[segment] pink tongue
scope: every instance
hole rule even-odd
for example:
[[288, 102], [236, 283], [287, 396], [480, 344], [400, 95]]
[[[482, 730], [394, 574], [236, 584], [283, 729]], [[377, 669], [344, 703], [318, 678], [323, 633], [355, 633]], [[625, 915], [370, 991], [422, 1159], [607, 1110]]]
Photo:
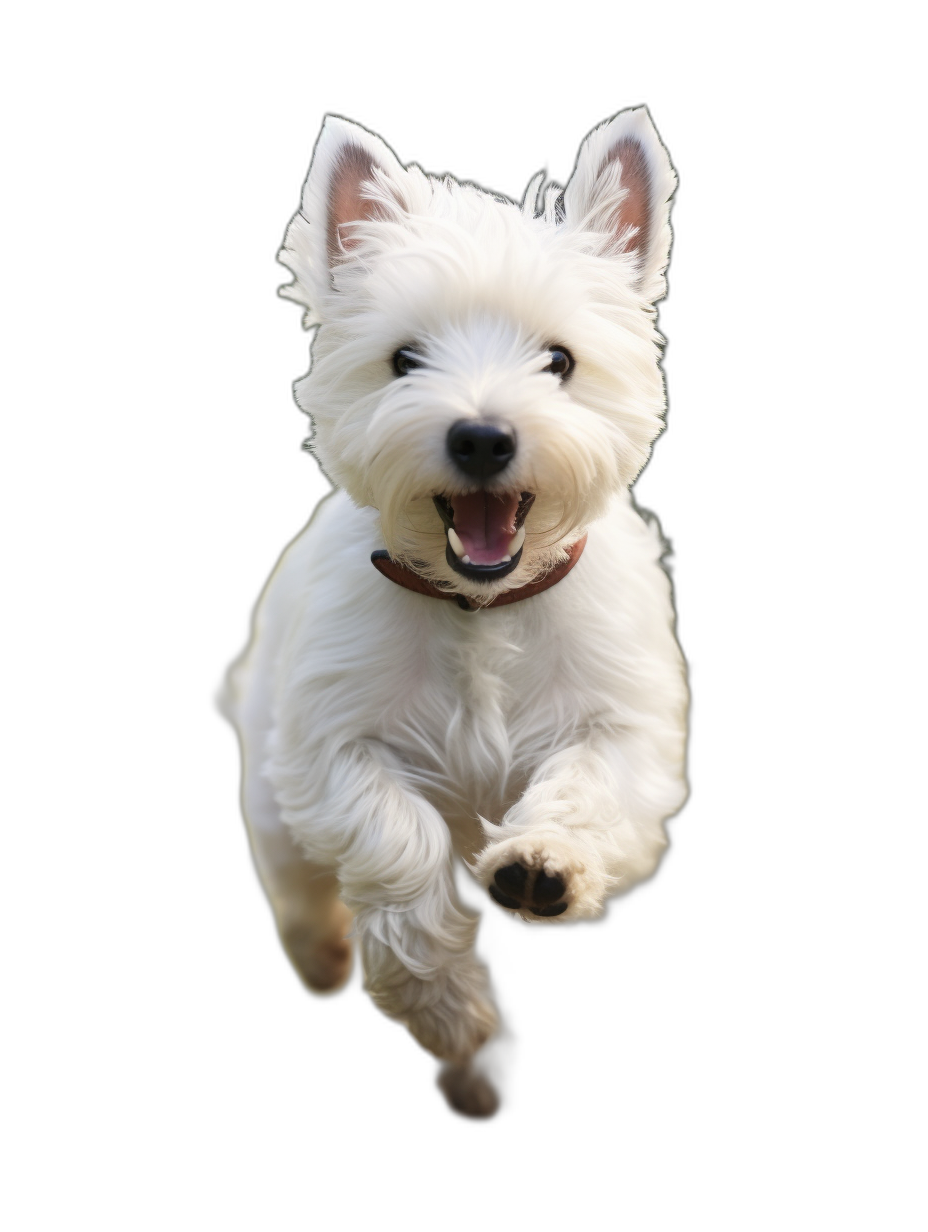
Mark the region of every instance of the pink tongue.
[[508, 553], [508, 545], [515, 532], [515, 517], [520, 498], [518, 493], [497, 496], [481, 492], [460, 496], [456, 496], [451, 499], [454, 516], [454, 528], [461, 540], [466, 554], [473, 564], [494, 564]]

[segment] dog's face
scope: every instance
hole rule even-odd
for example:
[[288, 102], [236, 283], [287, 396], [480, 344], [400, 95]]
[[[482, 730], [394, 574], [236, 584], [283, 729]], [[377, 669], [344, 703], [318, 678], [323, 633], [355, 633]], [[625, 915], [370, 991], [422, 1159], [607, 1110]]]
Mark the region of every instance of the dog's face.
[[663, 389], [653, 304], [663, 293], [670, 237], [667, 213], [676, 178], [644, 108], [619, 114], [586, 137], [565, 192], [535, 176], [521, 206], [450, 178], [427, 177], [415, 164], [405, 169], [381, 140], [357, 125], [329, 116], [318, 141], [299, 212], [290, 224], [281, 258], [296, 278], [283, 292], [308, 308], [306, 323], [318, 325], [311, 372], [297, 386], [298, 403], [314, 420], [313, 448], [326, 473], [360, 505], [377, 508], [387, 549], [422, 575], [478, 599], [523, 584], [557, 562], [617, 491], [635, 480], [662, 425]]

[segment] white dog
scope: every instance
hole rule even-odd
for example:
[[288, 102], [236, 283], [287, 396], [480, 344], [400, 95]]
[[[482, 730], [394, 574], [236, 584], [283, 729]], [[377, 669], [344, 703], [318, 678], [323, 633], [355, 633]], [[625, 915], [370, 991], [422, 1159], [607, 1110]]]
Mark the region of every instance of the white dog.
[[597, 916], [607, 897], [652, 874], [666, 846], [664, 822], [683, 803], [687, 690], [659, 529], [636, 510], [628, 493], [662, 427], [664, 393], [654, 304], [664, 295], [674, 171], [645, 108], [622, 112], [586, 137], [566, 189], [533, 178], [520, 205], [466, 183], [403, 166], [380, 138], [341, 118], [327, 117], [280, 258], [295, 276], [283, 292], [306, 308], [305, 324], [316, 326], [311, 372], [297, 384], [297, 403], [313, 420], [312, 450], [335, 488], [278, 563], [257, 608], [251, 644], [230, 673], [226, 707], [242, 738], [244, 809], [257, 863], [285, 948], [304, 981], [315, 990], [335, 989], [349, 974], [352, 915], [370, 996], [446, 1064], [442, 1084], [453, 1107], [475, 1115], [493, 1111], [497, 1097], [472, 1060], [498, 1026], [486, 972], [474, 952], [476, 921], [455, 894], [453, 854], [463, 857], [498, 906], [529, 921], [561, 922]]

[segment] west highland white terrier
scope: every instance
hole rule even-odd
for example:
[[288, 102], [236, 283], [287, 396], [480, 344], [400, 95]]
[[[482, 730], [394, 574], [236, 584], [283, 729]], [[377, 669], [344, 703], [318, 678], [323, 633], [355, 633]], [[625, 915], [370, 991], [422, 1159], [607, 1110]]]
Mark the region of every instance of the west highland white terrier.
[[622, 112], [587, 135], [565, 189], [536, 174], [519, 204], [474, 185], [402, 165], [381, 138], [342, 118], [327, 116], [279, 259], [295, 277], [281, 292], [306, 308], [304, 324], [316, 327], [310, 372], [295, 386], [298, 405], [312, 420], [311, 450], [334, 487], [275, 568], [256, 609], [252, 641], [229, 675], [225, 706], [240, 735], [243, 757], [243, 805], [257, 866], [286, 951], [306, 985], [318, 991], [339, 987], [349, 974], [353, 928], [371, 997], [444, 1064], [440, 1082], [452, 1107], [475, 1116], [493, 1112], [498, 1097], [474, 1057], [499, 1027], [485, 967], [474, 954], [477, 920], [456, 894], [454, 856], [461, 856], [497, 907], [524, 920], [557, 924], [600, 915], [605, 900], [653, 873], [666, 846], [664, 823], [684, 802], [687, 687], [658, 524], [636, 509], [628, 492], [661, 429], [665, 400], [654, 304], [664, 296], [675, 174], [645, 107]]

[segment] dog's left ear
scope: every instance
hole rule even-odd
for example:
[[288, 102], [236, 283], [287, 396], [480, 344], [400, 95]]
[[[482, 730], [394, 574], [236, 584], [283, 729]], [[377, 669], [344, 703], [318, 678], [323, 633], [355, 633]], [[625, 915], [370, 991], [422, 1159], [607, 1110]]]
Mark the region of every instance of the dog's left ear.
[[636, 255], [635, 283], [649, 303], [657, 302], [666, 292], [664, 273], [669, 257], [671, 234], [669, 222], [670, 201], [677, 183], [672, 164], [645, 106], [624, 111], [594, 129], [582, 142], [573, 174], [564, 191], [565, 225], [606, 234], [606, 252]]

